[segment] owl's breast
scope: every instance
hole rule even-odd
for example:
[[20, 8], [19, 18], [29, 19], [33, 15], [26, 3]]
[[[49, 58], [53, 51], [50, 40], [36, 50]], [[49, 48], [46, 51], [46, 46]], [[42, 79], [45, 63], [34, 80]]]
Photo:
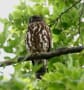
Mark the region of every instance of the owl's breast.
[[50, 46], [50, 40], [49, 36], [50, 38], [50, 33], [49, 29], [45, 24], [41, 23], [33, 23], [29, 25], [26, 39], [27, 39], [26, 44], [27, 42], [27, 47], [29, 48], [30, 52], [34, 53], [37, 52], [47, 52], [50, 47], [49, 44]]

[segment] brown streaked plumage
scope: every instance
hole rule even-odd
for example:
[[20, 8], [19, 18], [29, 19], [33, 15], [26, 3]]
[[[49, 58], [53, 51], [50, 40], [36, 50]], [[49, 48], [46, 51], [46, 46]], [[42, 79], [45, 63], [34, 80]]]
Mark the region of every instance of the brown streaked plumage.
[[[30, 53], [33, 54], [37, 53], [46, 52], [50, 51], [51, 45], [51, 34], [50, 30], [48, 26], [44, 21], [42, 17], [38, 16], [32, 16], [31, 18], [30, 16], [28, 28], [26, 36], [26, 46], [27, 46]], [[37, 78], [41, 78], [41, 74], [42, 75], [46, 72], [46, 68], [45, 61], [47, 60], [34, 60], [32, 61], [33, 65], [38, 64], [42, 64], [42, 66], [38, 71], [37, 69], [36, 76]]]

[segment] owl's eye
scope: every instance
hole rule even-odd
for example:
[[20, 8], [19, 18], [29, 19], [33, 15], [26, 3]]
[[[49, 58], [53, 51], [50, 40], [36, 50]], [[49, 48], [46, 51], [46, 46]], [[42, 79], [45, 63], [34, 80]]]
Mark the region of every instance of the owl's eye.
[[43, 21], [43, 18], [40, 16], [31, 16], [29, 19], [29, 23], [30, 23], [38, 21]]

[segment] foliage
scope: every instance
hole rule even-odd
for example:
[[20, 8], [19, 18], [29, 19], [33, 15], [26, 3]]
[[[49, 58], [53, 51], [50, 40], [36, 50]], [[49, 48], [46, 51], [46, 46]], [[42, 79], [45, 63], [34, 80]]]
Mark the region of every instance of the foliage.
[[[61, 47], [64, 47], [69, 46], [67, 47], [74, 46], [83, 45], [84, 41], [84, 31], [83, 33], [84, 26], [84, 22], [80, 22], [80, 20], [79, 19], [84, 17], [84, 14], [82, 10], [83, 6], [82, 2], [78, 4], [69, 9], [67, 12], [63, 12], [73, 4], [78, 0], [20, 0], [20, 1], [19, 5], [16, 6], [12, 12], [12, 13], [9, 14], [8, 18], [0, 18], [0, 22], [4, 24], [4, 29], [1, 33], [0, 31], [0, 48], [4, 50], [7, 53], [16, 55], [14, 56], [16, 57], [12, 57], [13, 60], [17, 60], [17, 57], [20, 56], [26, 55], [28, 53], [25, 46], [25, 36], [28, 24], [28, 20], [31, 15], [42, 15], [45, 19], [46, 22], [50, 27], [52, 33], [53, 45], [53, 49]], [[48, 71], [44, 76], [43, 75], [41, 80], [37, 80], [35, 77], [34, 73], [35, 73], [36, 66], [34, 67], [29, 63], [31, 62], [25, 62], [14, 65], [15, 72], [11, 75], [11, 79], [9, 80], [4, 78], [3, 74], [0, 75], [0, 90], [44, 90], [84, 90], [84, 69], [83, 67], [84, 63], [83, 59], [84, 55], [83, 56], [84, 52], [80, 52], [82, 53], [77, 54], [61, 56], [60, 57], [52, 58], [48, 63]], [[8, 59], [12, 60], [10, 56], [5, 56], [4, 59], [8, 60]], [[31, 67], [34, 70], [32, 71], [31, 72]], [[82, 12], [82, 14], [80, 17], [80, 13]], [[56, 19], [57, 17], [58, 19], [58, 20]], [[59, 15], [62, 14], [61, 16]]]

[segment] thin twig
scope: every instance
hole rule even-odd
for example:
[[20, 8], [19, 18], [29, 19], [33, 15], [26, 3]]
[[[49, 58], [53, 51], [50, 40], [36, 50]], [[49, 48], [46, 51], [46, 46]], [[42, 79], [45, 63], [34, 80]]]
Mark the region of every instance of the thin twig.
[[64, 11], [62, 12], [61, 13], [55, 20], [54, 22], [56, 23], [61, 17], [61, 16], [67, 12], [72, 8], [78, 4], [78, 2], [79, 4], [81, 0], [78, 1], [73, 4], [68, 8]]

